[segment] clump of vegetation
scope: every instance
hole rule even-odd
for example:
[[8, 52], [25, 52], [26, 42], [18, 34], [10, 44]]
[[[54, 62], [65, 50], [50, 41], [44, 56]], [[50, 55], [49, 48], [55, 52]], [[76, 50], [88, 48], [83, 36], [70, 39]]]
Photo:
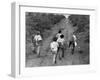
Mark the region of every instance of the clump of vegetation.
[[[47, 13], [38, 13], [26, 12], [26, 32], [27, 30], [26, 36], [30, 36], [37, 31], [41, 31], [40, 32], [43, 37], [45, 35], [43, 35], [45, 31], [46, 31], [50, 32], [48, 31], [53, 27], [54, 27], [55, 24], [59, 23], [61, 19], [66, 18], [62, 15], [53, 14]], [[47, 32], [47, 34], [48, 34], [48, 33]]]
[[75, 31], [76, 35], [78, 33], [82, 33], [86, 36], [84, 38], [86, 39], [84, 41], [89, 43], [89, 22], [90, 24], [89, 19], [89, 15], [70, 15], [69, 17], [69, 21], [70, 20], [72, 25], [74, 26], [72, 27], [77, 27], [77, 30]]

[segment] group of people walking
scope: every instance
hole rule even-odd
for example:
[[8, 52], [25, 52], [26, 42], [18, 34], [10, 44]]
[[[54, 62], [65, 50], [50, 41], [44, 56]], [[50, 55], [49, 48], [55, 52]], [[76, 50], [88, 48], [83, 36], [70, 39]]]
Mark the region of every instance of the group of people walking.
[[59, 54], [59, 58], [60, 60], [63, 56], [64, 58], [64, 43], [65, 41], [64, 36], [61, 31], [62, 30], [58, 31], [58, 32], [54, 38], [53, 39], [51, 43], [50, 42], [50, 47], [53, 54], [53, 63], [56, 63], [56, 59], [59, 51], [63, 51]]
[[[60, 29], [56, 35], [55, 35], [50, 43], [50, 49], [52, 53], [53, 57], [53, 64], [56, 64], [57, 62], [57, 56], [59, 56], [59, 60], [60, 60], [65, 57], [64, 56], [66, 45], [65, 47], [66, 43], [65, 37], [61, 30]], [[43, 40], [42, 35], [41, 37], [40, 32], [39, 32], [33, 37], [32, 38], [33, 45], [35, 45], [35, 48], [37, 49], [35, 49], [38, 56], [40, 55], [40, 50], [41, 44]], [[74, 51], [76, 45], [77, 46], [76, 40], [76, 36], [73, 34], [71, 39], [69, 40], [68, 47], [71, 48], [71, 52], [73, 55]]]

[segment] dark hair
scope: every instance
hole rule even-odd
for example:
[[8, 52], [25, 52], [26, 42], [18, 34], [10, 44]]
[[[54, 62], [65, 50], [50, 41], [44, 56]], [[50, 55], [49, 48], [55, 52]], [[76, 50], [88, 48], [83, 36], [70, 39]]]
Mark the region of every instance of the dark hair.
[[61, 33], [63, 31], [59, 30], [58, 33]]
[[39, 31], [35, 34], [39, 35], [41, 33]]
[[53, 41], [57, 41], [57, 37], [55, 37], [54, 36]]
[[60, 35], [61, 38], [65, 38], [64, 37], [63, 33], [62, 35]]

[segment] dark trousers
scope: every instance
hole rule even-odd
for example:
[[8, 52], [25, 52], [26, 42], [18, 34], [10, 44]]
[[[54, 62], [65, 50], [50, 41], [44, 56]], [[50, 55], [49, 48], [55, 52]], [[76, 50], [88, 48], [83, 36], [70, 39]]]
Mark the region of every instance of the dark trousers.
[[71, 46], [71, 53], [74, 54], [75, 45], [74, 41], [70, 41], [69, 44], [69, 49]]
[[[64, 47], [62, 46], [63, 47], [58, 47], [58, 51], [59, 55], [59, 59], [62, 59], [64, 56]], [[60, 52], [61, 50], [61, 53], [59, 53]]]

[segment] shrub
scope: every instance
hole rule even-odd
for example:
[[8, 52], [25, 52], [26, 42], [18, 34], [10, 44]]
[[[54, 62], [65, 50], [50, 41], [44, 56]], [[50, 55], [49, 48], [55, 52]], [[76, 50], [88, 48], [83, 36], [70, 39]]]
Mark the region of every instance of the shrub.
[[43, 35], [46, 30], [50, 30], [53, 26], [54, 27], [55, 24], [59, 22], [60, 22], [61, 19], [66, 18], [62, 15], [60, 15], [48, 13], [36, 13], [30, 12], [26, 12], [26, 31], [29, 31], [25, 34], [27, 35], [28, 32], [29, 33], [31, 34], [28, 34], [30, 37], [34, 32], [39, 31], [40, 31], [41, 35]]

